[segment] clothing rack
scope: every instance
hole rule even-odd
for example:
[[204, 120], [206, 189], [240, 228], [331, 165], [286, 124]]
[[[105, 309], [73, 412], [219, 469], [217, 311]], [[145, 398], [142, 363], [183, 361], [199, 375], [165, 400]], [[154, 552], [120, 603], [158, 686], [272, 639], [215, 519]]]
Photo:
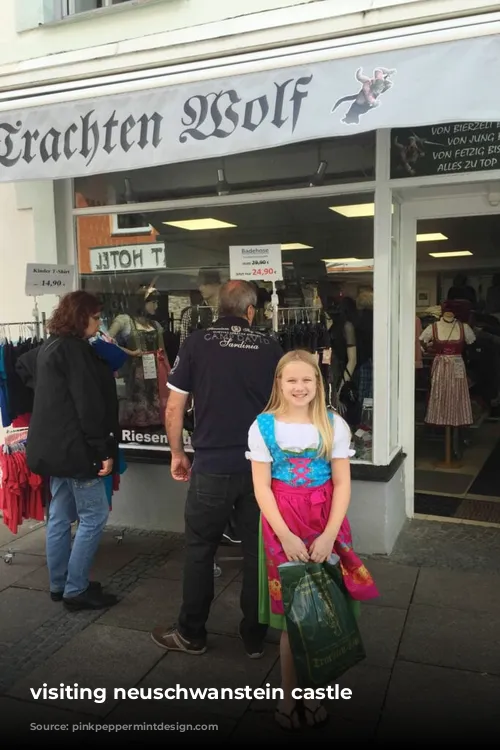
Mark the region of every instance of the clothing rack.
[[[282, 326], [293, 324], [294, 323], [298, 324], [302, 322], [309, 324], [313, 324], [321, 322], [321, 316], [323, 313], [323, 309], [316, 307], [278, 307], [277, 310], [279, 319], [281, 315]], [[285, 314], [286, 313], [287, 320], [285, 324]], [[293, 315], [294, 320], [290, 320]], [[304, 315], [306, 319], [304, 321]]]
[[[36, 337], [39, 339], [45, 339], [46, 329], [46, 314], [42, 311], [41, 320], [38, 316], [34, 319], [27, 321], [18, 321], [2, 323], [0, 321], [0, 341], [2, 337], [1, 332], [5, 329], [10, 329], [10, 327], [23, 327], [36, 326]], [[9, 332], [9, 338], [10, 336], [10, 330]]]

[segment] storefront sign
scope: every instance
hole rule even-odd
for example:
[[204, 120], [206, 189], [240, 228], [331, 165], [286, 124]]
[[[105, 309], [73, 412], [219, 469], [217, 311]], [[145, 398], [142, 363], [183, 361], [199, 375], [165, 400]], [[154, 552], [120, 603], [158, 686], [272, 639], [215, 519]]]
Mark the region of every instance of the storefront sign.
[[471, 120], [488, 123], [500, 115], [493, 85], [500, 73], [500, 36], [493, 36], [380, 52], [363, 56], [335, 59], [306, 66], [285, 68], [188, 84], [165, 86], [124, 94], [108, 95], [58, 104], [35, 106], [0, 114], [0, 181], [68, 178], [229, 155], [315, 139], [322, 139], [385, 128], [419, 127], [434, 123], [457, 122], [466, 115]]
[[94, 248], [90, 248], [90, 264], [92, 273], [135, 271], [166, 268], [166, 255], [164, 243], [154, 244], [137, 244], [122, 246]]
[[251, 281], [256, 281], [260, 280], [269, 281], [278, 281], [283, 280], [281, 245], [265, 245], [255, 246], [249, 245], [247, 246], [230, 246], [229, 250], [230, 256], [230, 279], [243, 279]]
[[74, 279], [74, 267], [67, 265], [41, 264], [27, 264], [26, 271], [26, 275], [25, 292], [26, 296], [38, 296], [51, 294], [60, 296], [73, 291]]
[[[130, 449], [157, 450], [170, 451], [170, 448], [167, 436], [165, 432], [159, 432], [152, 430], [136, 428], [124, 428], [121, 432], [121, 446]], [[184, 430], [183, 441], [186, 452], [192, 452], [191, 440], [188, 433]]]
[[393, 130], [391, 134], [391, 178], [396, 178], [464, 173], [500, 169], [500, 122], [460, 122], [425, 127]]

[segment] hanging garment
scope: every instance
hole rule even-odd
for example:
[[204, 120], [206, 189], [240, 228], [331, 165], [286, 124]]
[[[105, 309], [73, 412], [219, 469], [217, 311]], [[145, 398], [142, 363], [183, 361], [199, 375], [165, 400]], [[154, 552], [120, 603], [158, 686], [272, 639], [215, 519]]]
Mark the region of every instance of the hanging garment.
[[124, 366], [120, 370], [119, 375], [125, 382], [124, 392], [120, 393], [119, 410], [120, 427], [135, 427], [142, 428], [162, 426], [164, 421], [160, 401], [160, 393], [157, 366], [157, 353], [160, 349], [160, 344], [162, 337], [159, 325], [154, 323], [155, 327], [150, 330], [144, 330], [138, 327], [135, 320], [131, 318], [131, 330], [123, 346], [132, 351], [141, 350], [143, 356], [128, 356]]
[[33, 406], [33, 390], [24, 383], [18, 372], [18, 361], [21, 356], [39, 347], [43, 341], [31, 338], [25, 339], [19, 338], [16, 343], [6, 340], [0, 344], [0, 407], [2, 427], [24, 427], [28, 425]]
[[0, 453], [0, 511], [3, 518], [3, 522], [13, 534], [17, 534], [19, 526], [26, 520], [44, 521], [44, 482], [43, 478], [31, 472], [27, 465], [24, 440], [11, 445], [4, 445]]
[[451, 341], [439, 339], [437, 325], [433, 323], [432, 330], [433, 351], [435, 355], [431, 371], [431, 387], [425, 422], [432, 425], [453, 426], [461, 426], [473, 424], [473, 417], [466, 368], [462, 355], [466, 344], [463, 324], [459, 321], [460, 333], [460, 339]]

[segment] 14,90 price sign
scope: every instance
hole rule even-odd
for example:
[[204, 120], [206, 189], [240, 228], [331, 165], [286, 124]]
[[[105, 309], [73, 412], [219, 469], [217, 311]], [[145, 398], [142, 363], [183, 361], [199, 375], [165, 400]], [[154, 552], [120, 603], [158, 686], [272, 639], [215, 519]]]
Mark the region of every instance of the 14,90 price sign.
[[73, 291], [74, 275], [74, 266], [50, 264], [27, 264], [25, 292], [26, 296], [38, 296], [50, 294], [61, 296]]
[[264, 280], [269, 281], [279, 281], [283, 280], [282, 266], [281, 245], [265, 245], [255, 246], [249, 245], [247, 246], [230, 246], [230, 279], [242, 279], [252, 281]]

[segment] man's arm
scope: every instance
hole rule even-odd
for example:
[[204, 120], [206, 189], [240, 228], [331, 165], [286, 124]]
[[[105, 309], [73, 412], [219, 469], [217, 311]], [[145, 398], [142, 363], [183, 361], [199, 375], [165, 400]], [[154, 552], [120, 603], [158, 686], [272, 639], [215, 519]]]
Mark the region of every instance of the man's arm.
[[171, 475], [177, 481], [189, 481], [191, 470], [191, 462], [184, 450], [183, 433], [183, 429], [184, 415], [187, 401], [189, 394], [172, 390], [168, 399], [165, 418], [165, 424], [167, 436], [171, 451]]
[[188, 399], [193, 387], [193, 369], [190, 349], [192, 340], [188, 337], [181, 347], [168, 379], [168, 386], [170, 390], [165, 416], [165, 425], [167, 436], [171, 451], [171, 473], [173, 478], [178, 481], [188, 481], [190, 476], [191, 462], [184, 449], [183, 432], [184, 416]]
[[165, 418], [165, 425], [167, 437], [172, 454], [177, 454], [184, 453], [183, 432], [184, 414], [189, 394], [174, 390], [171, 390], [167, 403]]

